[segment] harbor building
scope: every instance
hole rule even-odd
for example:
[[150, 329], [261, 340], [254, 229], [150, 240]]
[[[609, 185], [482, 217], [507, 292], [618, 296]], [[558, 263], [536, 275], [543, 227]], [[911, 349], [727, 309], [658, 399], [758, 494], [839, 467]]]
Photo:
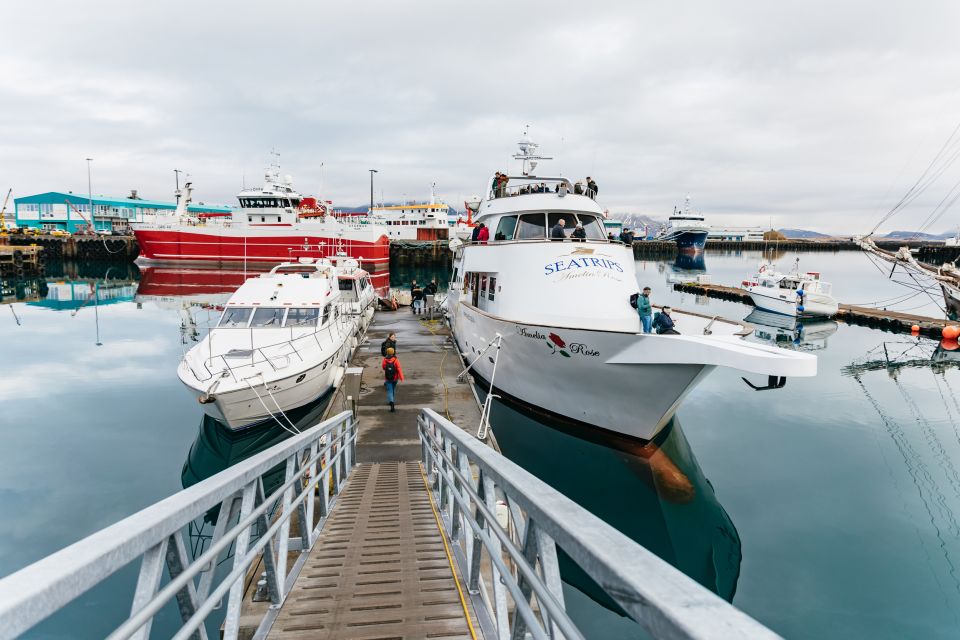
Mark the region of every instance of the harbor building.
[[764, 230], [759, 227], [711, 227], [707, 236], [707, 241], [758, 242], [764, 240]]
[[[15, 220], [18, 227], [29, 227], [40, 228], [50, 231], [59, 229], [73, 233], [89, 228], [91, 199], [85, 194], [53, 191], [14, 199]], [[92, 196], [93, 222], [98, 231], [127, 232], [131, 223], [152, 222], [158, 214], [172, 212], [177, 207], [175, 202], [148, 200], [139, 198], [135, 190], [127, 197]], [[189, 204], [187, 210], [201, 217], [230, 215], [232, 209], [227, 206], [198, 204]]]

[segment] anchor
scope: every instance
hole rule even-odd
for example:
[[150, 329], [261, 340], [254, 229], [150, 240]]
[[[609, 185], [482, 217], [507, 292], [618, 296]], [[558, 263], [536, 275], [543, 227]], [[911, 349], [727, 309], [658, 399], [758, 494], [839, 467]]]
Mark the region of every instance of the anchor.
[[757, 386], [744, 377], [741, 378], [745, 383], [755, 391], [759, 391], [780, 389], [785, 386], [787, 380], [786, 376], [779, 377], [771, 374], [768, 378], [768, 382], [766, 386]]

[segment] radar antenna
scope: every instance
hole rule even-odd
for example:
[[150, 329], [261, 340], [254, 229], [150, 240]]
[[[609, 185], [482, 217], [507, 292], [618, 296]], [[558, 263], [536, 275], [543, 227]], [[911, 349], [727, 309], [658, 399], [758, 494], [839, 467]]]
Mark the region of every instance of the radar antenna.
[[539, 160], [550, 160], [554, 158], [538, 155], [539, 144], [532, 141], [529, 136], [529, 125], [525, 125], [522, 139], [518, 142], [519, 152], [512, 157], [523, 162], [522, 173], [525, 176], [530, 176], [538, 164]]

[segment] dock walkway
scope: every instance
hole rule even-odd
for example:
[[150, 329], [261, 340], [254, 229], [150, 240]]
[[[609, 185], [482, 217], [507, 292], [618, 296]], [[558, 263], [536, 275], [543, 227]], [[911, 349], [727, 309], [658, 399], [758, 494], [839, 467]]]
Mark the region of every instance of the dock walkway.
[[[897, 311], [845, 304], [841, 303], [834, 319], [844, 323], [871, 327], [893, 332], [910, 333], [913, 326], [919, 326], [919, 333], [940, 339], [943, 328], [951, 321]], [[747, 291], [742, 288], [711, 284], [675, 283], [674, 290], [715, 298], [740, 302], [753, 306], [753, 302]]]
[[[281, 639], [404, 638], [470, 639], [477, 623], [451, 559], [419, 462], [422, 454], [416, 419], [422, 407], [430, 407], [467, 428], [476, 428], [481, 416], [469, 384], [456, 382], [462, 363], [448, 338], [448, 330], [438, 321], [429, 321], [407, 309], [377, 313], [364, 341], [357, 349], [350, 366], [364, 368], [357, 418], [364, 426], [357, 439], [356, 467], [283, 605], [268, 637]], [[380, 344], [392, 332], [397, 333], [397, 353], [406, 380], [397, 386], [395, 412], [390, 412], [382, 382]], [[251, 603], [252, 585], [244, 605], [244, 618], [252, 623], [245, 629], [250, 636], [269, 603]], [[332, 399], [327, 412], [332, 416], [347, 407], [344, 384]]]

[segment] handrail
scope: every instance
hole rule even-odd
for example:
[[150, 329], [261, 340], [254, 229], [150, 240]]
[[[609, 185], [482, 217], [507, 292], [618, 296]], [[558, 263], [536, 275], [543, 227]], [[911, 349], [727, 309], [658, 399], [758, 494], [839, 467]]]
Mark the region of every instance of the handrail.
[[[262, 552], [269, 594], [274, 605], [282, 604], [327, 520], [330, 510], [355, 463], [357, 425], [350, 411], [345, 411], [307, 430], [0, 580], [0, 637], [12, 637], [21, 634], [139, 558], [140, 570], [129, 618], [109, 636], [113, 638], [148, 638], [155, 615], [169, 602], [176, 599], [184, 625], [176, 637], [207, 637], [204, 620], [229, 591], [223, 637], [237, 638], [245, 574]], [[220, 508], [209, 548], [198, 557], [190, 558], [183, 537], [183, 529], [216, 507]], [[264, 492], [262, 475], [284, 463], [284, 484], [267, 496]], [[217, 559], [233, 549], [233, 570], [214, 587]], [[256, 632], [265, 634], [277, 617], [280, 607], [270, 607]], [[290, 540], [291, 520], [295, 513], [301, 531], [299, 539]], [[251, 543], [252, 528], [256, 526], [265, 531], [256, 543]], [[160, 589], [165, 564], [171, 580]], [[288, 553], [300, 553], [288, 571]], [[277, 508], [277, 518], [271, 524], [268, 515]]]
[[[422, 409], [418, 421], [422, 460], [444, 524], [486, 638], [519, 638], [528, 632], [535, 638], [582, 638], [566, 613], [558, 559], [559, 549], [594, 581], [624, 612], [656, 638], [681, 639], [724, 638], [775, 638], [780, 637], [519, 466], [506, 459], [431, 409]], [[506, 505], [506, 524], [498, 521], [497, 501], [502, 498]], [[489, 584], [481, 572], [485, 559], [490, 563]], [[508, 597], [516, 614], [509, 616]]]

